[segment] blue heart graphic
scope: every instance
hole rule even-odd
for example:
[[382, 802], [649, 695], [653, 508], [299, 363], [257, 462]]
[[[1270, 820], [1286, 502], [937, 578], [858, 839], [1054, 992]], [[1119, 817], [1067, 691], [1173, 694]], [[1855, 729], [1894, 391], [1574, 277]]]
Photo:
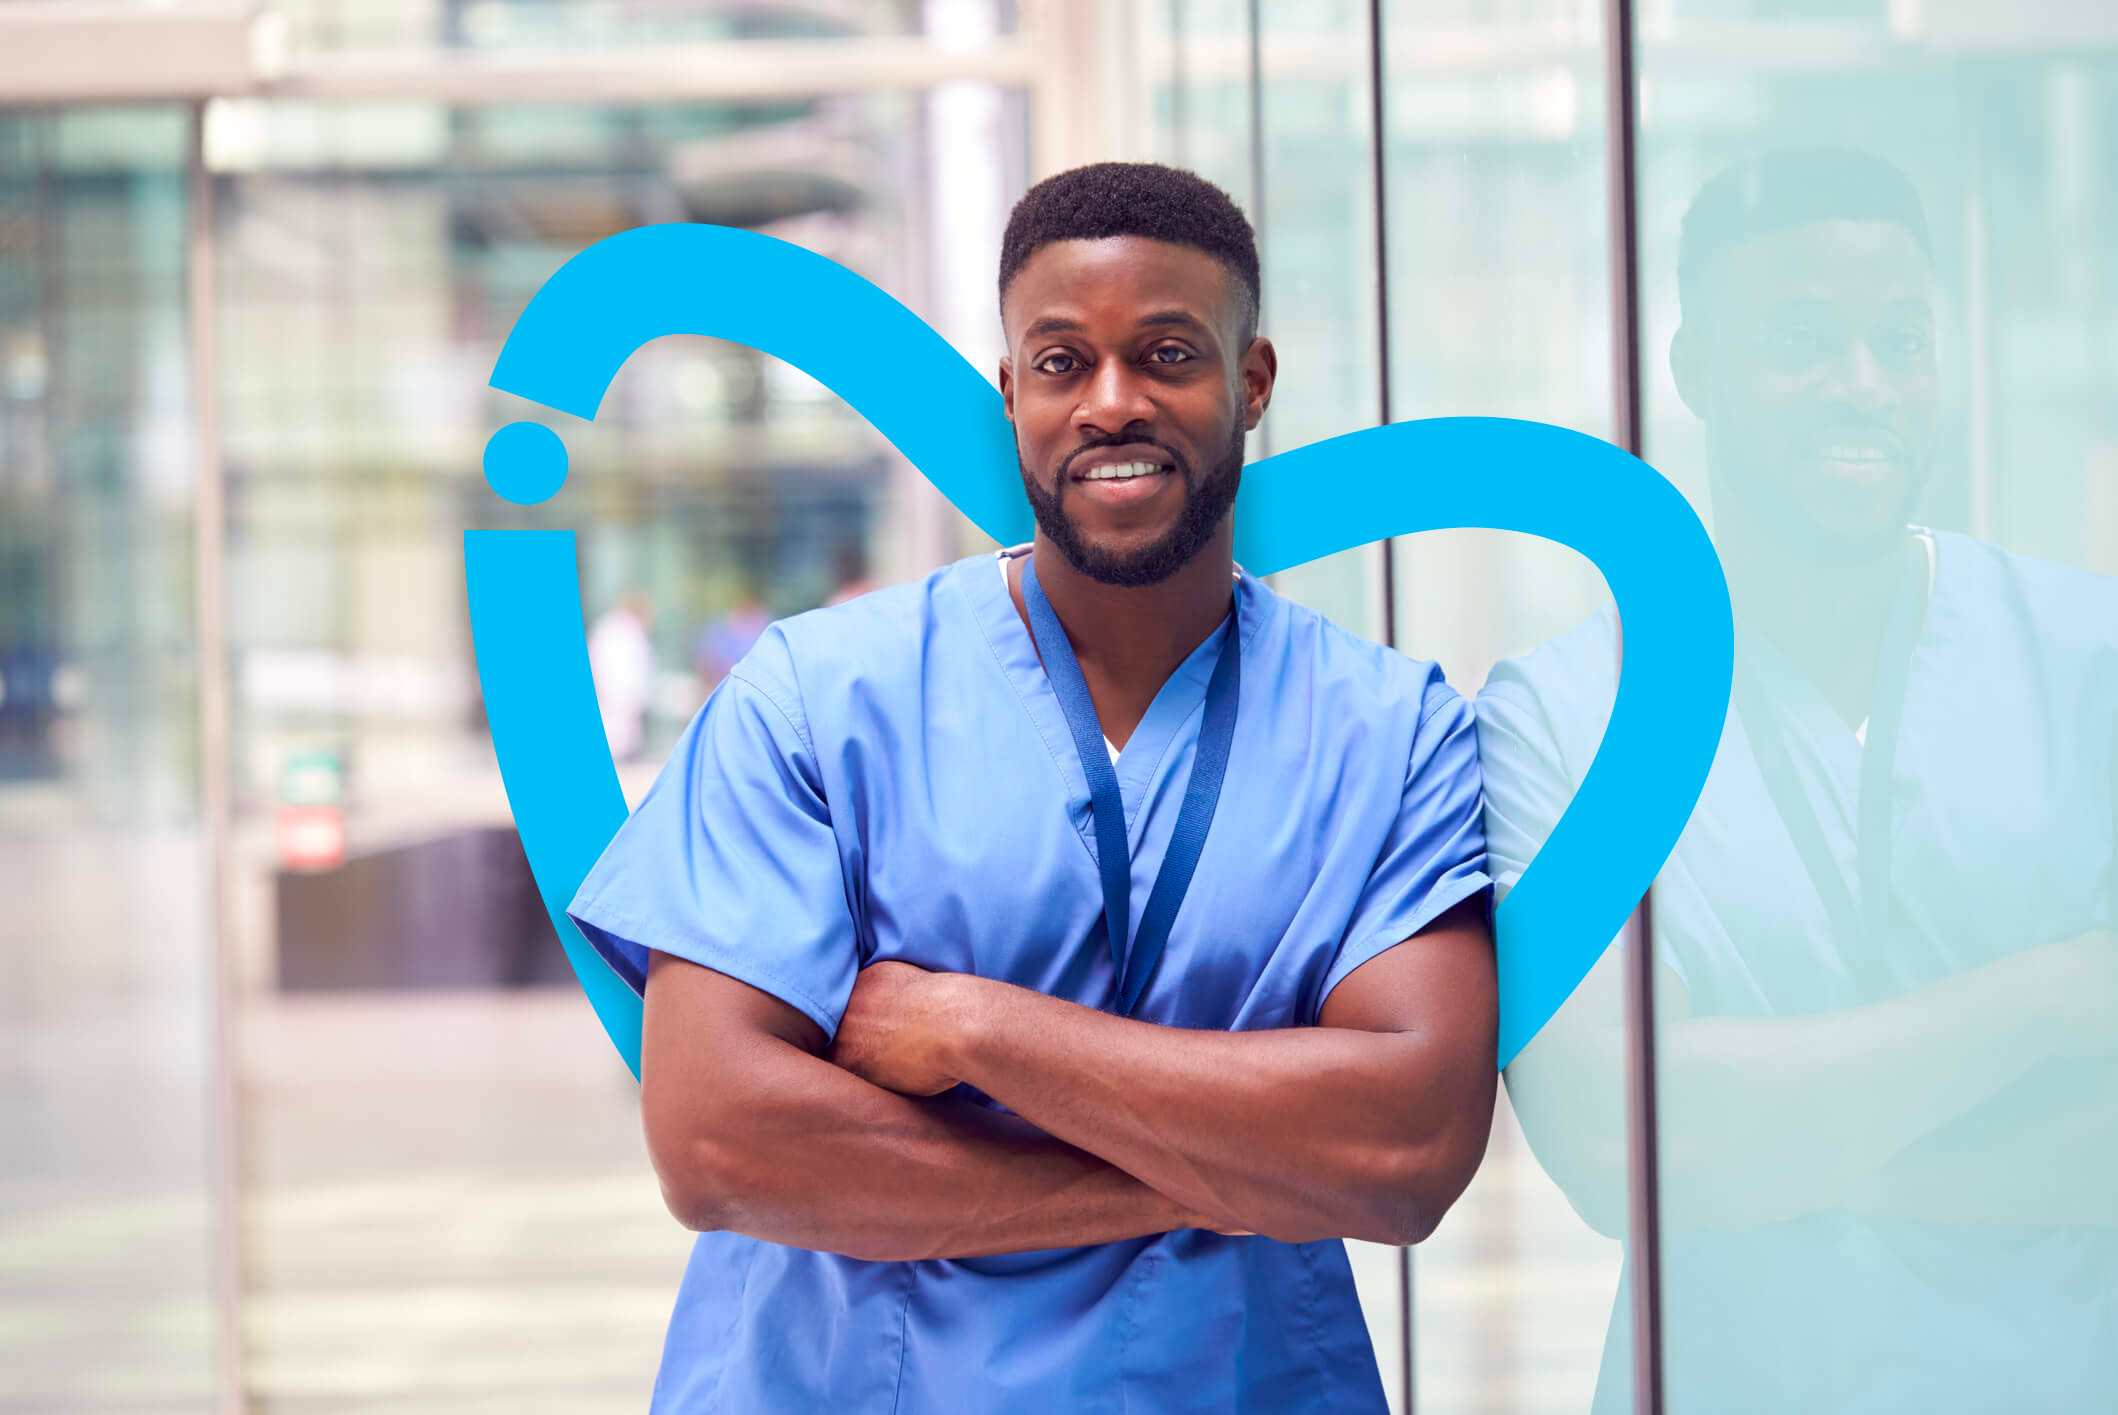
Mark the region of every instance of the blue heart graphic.
[[[1673, 847], [1705, 781], [1725, 717], [1733, 657], [1728, 589], [1707, 535], [1684, 498], [1652, 468], [1601, 440], [1546, 424], [1497, 418], [1439, 418], [1368, 429], [1276, 455], [1247, 467], [1235, 511], [1237, 560], [1261, 576], [1389, 536], [1446, 528], [1491, 528], [1532, 534], [1575, 548], [1601, 570], [1625, 622], [1625, 652], [1619, 691], [1599, 750], [1570, 807], [1498, 912], [1502, 1067], [1542, 1028], [1615, 936]], [[811, 375], [868, 419], [980, 529], [1004, 545], [1030, 539], [1033, 527], [999, 393], [934, 331], [884, 292], [830, 260], [768, 237], [716, 226], [666, 223], [610, 236], [574, 256], [542, 286], [513, 327], [493, 371], [492, 387], [591, 420], [619, 367], [646, 341], [676, 333], [718, 337], [768, 352]], [[563, 911], [627, 815], [590, 679], [572, 531], [467, 531], [465, 557], [475, 651], [487, 714], [508, 797], [543, 900], [598, 1017], [635, 1076], [639, 1070], [641, 1000], [598, 959]], [[536, 424], [516, 423], [495, 433], [484, 458], [489, 483], [509, 501], [546, 500], [566, 475], [562, 439]]]

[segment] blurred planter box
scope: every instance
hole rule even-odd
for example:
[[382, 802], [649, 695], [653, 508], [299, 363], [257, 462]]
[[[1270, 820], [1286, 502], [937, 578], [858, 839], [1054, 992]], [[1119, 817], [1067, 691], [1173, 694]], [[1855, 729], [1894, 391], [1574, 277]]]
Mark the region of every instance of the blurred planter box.
[[278, 988], [287, 992], [374, 989], [490, 988], [567, 982], [573, 975], [544, 909], [516, 831], [504, 826], [460, 831], [389, 849], [350, 856], [331, 869], [307, 871], [280, 869], [275, 876]]

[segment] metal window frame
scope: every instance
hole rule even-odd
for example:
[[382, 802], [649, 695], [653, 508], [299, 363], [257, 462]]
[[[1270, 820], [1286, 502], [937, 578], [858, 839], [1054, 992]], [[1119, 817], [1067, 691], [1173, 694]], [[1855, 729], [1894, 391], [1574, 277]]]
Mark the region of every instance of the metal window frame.
[[577, 50], [526, 47], [492, 51], [427, 49], [287, 56], [280, 15], [224, 3], [165, 10], [103, 4], [0, 7], [0, 106], [127, 102], [196, 102], [231, 96], [319, 101], [424, 101], [456, 106], [512, 104], [658, 105], [677, 102], [746, 102], [892, 90], [922, 90], [958, 79], [1032, 88], [1050, 86], [1053, 54], [1039, 43], [1063, 38], [1053, 0], [1030, 0], [1022, 32], [963, 47], [942, 46], [917, 36], [884, 35], [804, 40], [731, 40]]
[[[1623, 987], [1624, 1001], [1628, 1231], [1628, 1270], [1631, 1277], [1633, 1404], [1636, 1415], [1661, 1415], [1664, 1407], [1660, 1193], [1652, 885], [1642, 895], [1628, 932]], [[1613, 442], [1636, 457], [1642, 456], [1636, 165], [1637, 86], [1633, 0], [1604, 0], [1605, 155], [1612, 336]]]
[[[1387, 159], [1385, 26], [1382, 0], [1369, 0], [1367, 8], [1370, 174], [1376, 320], [1377, 426], [1393, 422], [1387, 185]], [[1410, 1415], [1417, 1409], [1415, 1271], [1413, 1250], [1409, 1246], [1398, 1249], [1400, 1411]], [[1381, 642], [1398, 647], [1396, 550], [1394, 537], [1385, 537], [1379, 544], [1375, 567]]]
[[205, 833], [209, 932], [206, 1106], [212, 1390], [220, 1415], [241, 1415], [244, 1402], [241, 1306], [244, 1253], [241, 1206], [243, 1138], [238, 1018], [240, 966], [234, 945], [232, 808], [225, 571], [225, 481], [219, 430], [220, 393], [213, 185], [205, 160], [206, 104], [191, 104], [186, 186], [186, 313], [194, 456], [193, 527], [193, 615], [198, 667], [201, 802]]

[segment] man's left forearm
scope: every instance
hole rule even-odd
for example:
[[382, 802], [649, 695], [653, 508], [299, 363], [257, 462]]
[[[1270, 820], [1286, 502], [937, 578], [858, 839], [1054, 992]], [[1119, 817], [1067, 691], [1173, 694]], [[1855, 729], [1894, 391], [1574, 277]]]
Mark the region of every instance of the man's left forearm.
[[1459, 1193], [1482, 1154], [1492, 1111], [1493, 1071], [1489, 1055], [1466, 1059], [1414, 1032], [1374, 1032], [1323, 1026], [1237, 1033], [1178, 1029], [1122, 1018], [989, 979], [940, 977], [942, 1066], [1049, 1133], [1102, 1158], [1193, 1210], [1287, 1242], [1348, 1236], [1386, 1243], [1417, 1243]]

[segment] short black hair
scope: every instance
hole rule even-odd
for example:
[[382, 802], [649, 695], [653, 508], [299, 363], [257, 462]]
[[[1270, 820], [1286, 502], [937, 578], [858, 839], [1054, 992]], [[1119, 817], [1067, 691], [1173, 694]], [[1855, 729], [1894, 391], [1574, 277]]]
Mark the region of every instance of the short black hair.
[[1152, 163], [1102, 162], [1066, 170], [1036, 184], [1015, 204], [1003, 234], [998, 287], [1002, 301], [1014, 278], [1038, 249], [1057, 241], [1134, 236], [1188, 246], [1218, 259], [1234, 277], [1247, 299], [1241, 323], [1246, 337], [1254, 336], [1261, 296], [1260, 264], [1254, 230], [1235, 201], [1218, 186], [1189, 171]]
[[1878, 220], [1897, 224], [1911, 234], [1924, 256], [1933, 257], [1920, 197], [1910, 179], [1894, 165], [1879, 156], [1849, 149], [1827, 147], [1776, 152], [1738, 162], [1720, 171], [1699, 190], [1683, 218], [1678, 264], [1680, 312], [1697, 312], [1703, 305], [1707, 269], [1715, 255], [1752, 236], [1830, 220]]

